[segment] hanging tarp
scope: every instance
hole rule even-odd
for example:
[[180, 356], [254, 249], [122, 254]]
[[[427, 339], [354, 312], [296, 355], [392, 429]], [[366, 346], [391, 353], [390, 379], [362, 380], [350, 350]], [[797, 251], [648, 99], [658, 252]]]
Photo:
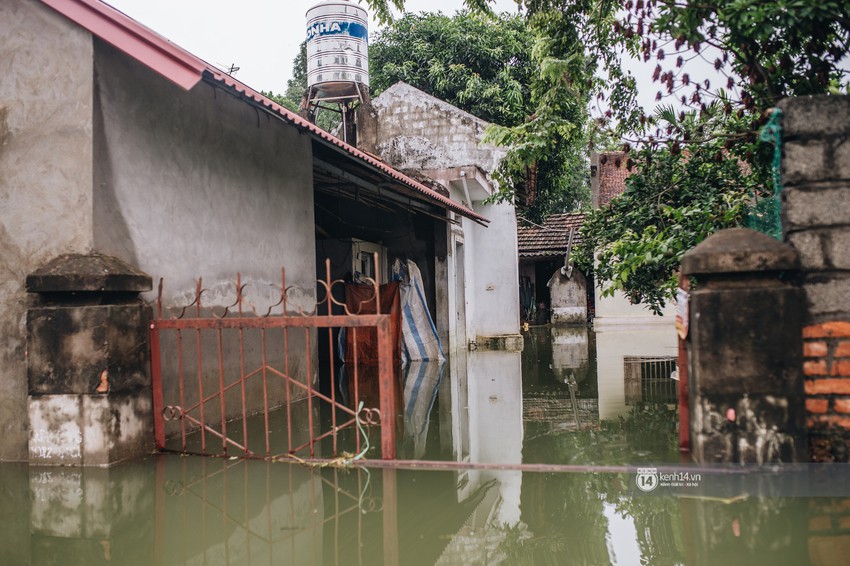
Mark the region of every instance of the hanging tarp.
[[402, 359], [404, 364], [409, 361], [434, 360], [441, 361], [445, 359], [435, 325], [430, 315], [424, 295], [424, 290], [421, 273], [415, 262], [408, 260], [406, 262], [396, 259], [393, 265], [393, 279], [400, 282], [400, 295], [402, 319]]

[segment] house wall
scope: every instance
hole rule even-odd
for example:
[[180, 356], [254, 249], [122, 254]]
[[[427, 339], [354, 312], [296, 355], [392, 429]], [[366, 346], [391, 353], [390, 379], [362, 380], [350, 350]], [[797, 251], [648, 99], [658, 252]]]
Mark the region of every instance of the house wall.
[[475, 341], [482, 336], [516, 334], [519, 330], [519, 308], [518, 285], [519, 278], [517, 258], [516, 219], [514, 206], [507, 203], [485, 205], [475, 202], [475, 211], [492, 221], [486, 228], [467, 220], [464, 227], [467, 239], [472, 241], [467, 254], [467, 290], [468, 300], [467, 333]]
[[611, 420], [627, 413], [625, 386], [625, 360], [626, 356], [639, 357], [677, 357], [677, 337], [674, 329], [660, 328], [633, 327], [596, 332], [596, 347], [599, 405], [599, 419], [604, 420]]
[[649, 308], [641, 304], [633, 305], [622, 292], [616, 291], [612, 297], [602, 297], [602, 290], [596, 285], [595, 290], [596, 312], [594, 320], [594, 329], [601, 330], [613, 327], [641, 325], [646, 326], [663, 326], [668, 327], [672, 333], [675, 321], [676, 305], [672, 302], [668, 303], [662, 310], [662, 316], [654, 315]]
[[[241, 274], [245, 300], [263, 314], [280, 299], [281, 268], [286, 268], [286, 285], [299, 288], [287, 294], [291, 310], [313, 311], [316, 272], [311, 141], [294, 128], [255, 110], [226, 91], [201, 81], [188, 93], [100, 40], [96, 40], [94, 57], [96, 78], [94, 118], [95, 155], [94, 245], [97, 250], [123, 259], [153, 276], [154, 282], [164, 279], [164, 305], [186, 305], [193, 302], [197, 278], [204, 278], [204, 307], [226, 307], [236, 302], [236, 273]], [[302, 380], [315, 380], [317, 364], [307, 365], [307, 335], [300, 330], [289, 332], [289, 371]], [[239, 375], [240, 347], [237, 338], [229, 333], [224, 344], [225, 384]], [[218, 390], [216, 347], [211, 335], [205, 345], [205, 390]], [[163, 380], [166, 399], [176, 399], [177, 374], [173, 352], [166, 349], [163, 356]], [[246, 368], [259, 367], [263, 354], [258, 333], [247, 333], [244, 355]], [[268, 334], [269, 349], [265, 356], [274, 367], [284, 368], [283, 337], [276, 332]], [[260, 379], [249, 381], [246, 394], [249, 413], [263, 409], [264, 387]], [[229, 418], [241, 414], [240, 393], [234, 387], [227, 398], [225, 410]], [[283, 380], [270, 380], [268, 394], [271, 400], [284, 400]], [[206, 408], [207, 419], [216, 421], [221, 410], [217, 401]], [[310, 340], [310, 357], [316, 359], [317, 340]], [[185, 368], [187, 375], [199, 375], [199, 371]], [[155, 300], [153, 292], [145, 298]]]
[[[830, 96], [788, 98], [778, 104], [782, 112], [782, 224], [784, 237], [799, 253], [801, 265], [800, 283], [805, 297], [803, 316], [803, 364], [809, 448], [812, 460], [823, 462], [850, 462], [850, 300], [850, 156], [850, 96]], [[820, 551], [831, 542], [827, 538], [818, 543]], [[847, 545], [850, 538], [845, 536], [843, 544]]]
[[25, 337], [26, 310], [31, 300], [23, 288], [26, 275], [48, 260], [63, 253], [90, 251], [93, 244], [92, 215], [93, 154], [92, 149], [92, 40], [90, 34], [78, 28], [39, 2], [31, 1], [0, 2], [0, 116], [0, 461], [27, 460], [27, 391]]
[[[439, 240], [450, 249], [436, 252], [438, 257], [445, 253], [447, 265], [437, 264], [439, 275], [448, 279], [437, 281], [436, 287], [447, 291], [437, 293], [438, 301], [435, 317], [441, 337], [448, 336], [450, 352], [484, 336], [519, 335], [519, 312], [516, 219], [514, 207], [506, 203], [484, 205], [479, 199], [471, 203], [475, 211], [491, 221], [487, 228], [464, 218], [460, 227], [447, 228], [446, 237]], [[373, 100], [369, 116], [361, 112], [358, 128], [358, 146], [379, 155], [398, 169], [424, 171], [449, 189], [453, 200], [466, 201], [466, 195], [460, 189], [455, 168], [471, 168], [492, 174], [504, 154], [499, 148], [480, 144], [488, 123], [404, 83], [398, 83]], [[466, 285], [459, 289], [456, 284], [459, 276]]]
[[358, 127], [358, 146], [378, 154], [386, 161], [398, 169], [407, 170], [437, 169], [461, 166], [476, 165], [489, 172], [494, 171], [504, 153], [491, 146], [481, 146], [479, 142], [489, 124], [445, 102], [435, 98], [407, 84], [396, 83], [371, 102], [376, 120], [365, 128]]
[[270, 285], [279, 284], [281, 267], [287, 268], [287, 283], [312, 291], [315, 286], [315, 237], [313, 227], [312, 155], [309, 137], [300, 135], [296, 129], [259, 113], [225, 91], [201, 82], [188, 93], [102, 42], [96, 40], [95, 63], [97, 82], [95, 117], [95, 146], [97, 157], [95, 173], [94, 243], [98, 251], [119, 257], [149, 273], [156, 280], [164, 278], [169, 300], [176, 300], [193, 290], [198, 276], [208, 281], [212, 292], [204, 297], [209, 306], [230, 304], [235, 295], [227, 285], [235, 279], [237, 270], [253, 285], [247, 292], [275, 302], [280, 294]]
[[[197, 277], [204, 276], [207, 306], [231, 304], [235, 298], [235, 274], [241, 271], [248, 298], [262, 312], [279, 298], [280, 267], [287, 267], [287, 283], [306, 289], [289, 295], [291, 305], [310, 307], [315, 293], [312, 164], [311, 141], [291, 127], [261, 114], [227, 93], [202, 82], [187, 93], [36, 1], [0, 2], [0, 70], [5, 78], [0, 84], [0, 318], [0, 461], [27, 459], [27, 388], [24, 325], [27, 307], [36, 300], [24, 291], [25, 276], [60, 253], [96, 251], [117, 256], [166, 283], [166, 302], [188, 304]], [[303, 349], [292, 367], [305, 363]]]

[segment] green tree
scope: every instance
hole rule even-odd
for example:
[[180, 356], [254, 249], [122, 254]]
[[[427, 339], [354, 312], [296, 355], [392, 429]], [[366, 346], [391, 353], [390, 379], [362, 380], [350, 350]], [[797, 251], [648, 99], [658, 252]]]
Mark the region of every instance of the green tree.
[[[631, 100], [610, 98], [608, 115], [618, 121], [612, 130], [640, 148], [632, 156], [633, 172], [623, 196], [588, 216], [580, 262], [589, 270], [596, 252], [596, 280], [611, 292], [621, 289], [635, 303], [645, 302], [656, 312], [674, 295], [678, 265], [685, 252], [718, 229], [738, 225], [765, 226], [764, 215], [772, 213], [778, 225], [773, 146], [759, 140], [758, 133], [768, 120], [770, 110], [782, 97], [824, 93], [837, 90], [847, 78], [840, 67], [850, 42], [850, 4], [838, 1], [784, 1], [764, 3], [753, 0], [731, 2], [654, 0], [622, 3], [626, 11], [615, 24], [620, 45], [639, 39], [637, 54], [647, 61], [656, 61], [652, 79], [661, 85], [655, 100], [676, 99], [679, 111], [666, 104], [647, 117]], [[695, 59], [708, 60], [727, 83], [713, 87], [709, 79], [697, 76], [688, 61]]]
[[522, 123], [533, 110], [530, 100], [530, 84], [534, 70], [531, 63], [532, 39], [522, 16], [505, 14], [489, 17], [460, 12], [451, 17], [438, 13], [407, 14], [378, 31], [372, 38], [370, 46], [370, 72], [372, 93], [376, 96], [397, 82], [402, 81], [460, 108], [486, 121], [502, 125], [513, 126]]
[[[276, 94], [271, 91], [261, 93], [293, 112], [299, 113], [302, 101], [307, 89], [307, 67], [306, 42], [302, 42], [299, 52], [293, 60], [292, 67], [292, 77], [288, 80], [286, 90], [281, 94]], [[328, 131], [334, 130], [341, 122], [340, 114], [332, 110], [319, 111], [317, 118], [317, 125]]]
[[[562, 87], [567, 86], [559, 73], [573, 46], [565, 41], [546, 41], [555, 35], [534, 31], [568, 25], [565, 18], [530, 20], [515, 14], [488, 15], [460, 12], [451, 17], [436, 13], [407, 14], [377, 33], [370, 48], [371, 83], [375, 95], [399, 81], [403, 81], [492, 123], [486, 140], [510, 149], [496, 174], [500, 188], [495, 200], [514, 200], [525, 216], [539, 221], [546, 213], [572, 210], [588, 200], [589, 177], [584, 157], [584, 123], [587, 119], [586, 98]], [[546, 63], [541, 73], [541, 61]]]
[[[579, 177], [587, 145], [598, 137], [593, 128], [607, 128], [609, 138], [626, 140], [625, 149], [635, 148], [630, 159], [634, 174], [624, 195], [605, 209], [591, 213], [584, 232], [584, 268], [592, 268], [595, 250], [599, 250], [602, 268], [596, 273], [597, 283], [623, 291], [635, 301], [647, 302], [657, 312], [669, 297], [681, 254], [717, 229], [740, 224], [761, 212], [760, 206], [773, 197], [772, 148], [758, 139], [758, 132], [768, 119], [767, 111], [782, 97], [834, 92], [847, 89], [847, 73], [842, 67], [850, 47], [850, 3], [840, 0], [777, 0], [769, 3], [755, 0], [520, 0], [535, 41], [532, 62], [537, 70], [530, 92], [534, 111], [522, 125], [494, 129], [490, 138], [511, 148], [502, 170], [503, 188], [500, 198], [514, 198], [533, 187], [540, 202], [552, 202], [564, 187], [557, 182], [539, 183], [540, 172], [550, 167], [560, 171], [549, 178], [561, 180]], [[677, 112], [666, 106], [647, 115], [636, 102], [636, 82], [624, 62], [628, 57], [656, 62], [652, 79], [660, 85], [656, 100], [668, 106], [672, 100], [681, 108]], [[706, 59], [727, 82], [715, 85], [692, 68], [694, 59]], [[594, 99], [601, 109], [595, 120], [587, 120], [587, 105]], [[487, 0], [467, 0], [468, 7], [486, 11]], [[386, 0], [367, 0], [371, 6], [386, 5]], [[711, 182], [705, 196], [700, 192], [705, 181]]]

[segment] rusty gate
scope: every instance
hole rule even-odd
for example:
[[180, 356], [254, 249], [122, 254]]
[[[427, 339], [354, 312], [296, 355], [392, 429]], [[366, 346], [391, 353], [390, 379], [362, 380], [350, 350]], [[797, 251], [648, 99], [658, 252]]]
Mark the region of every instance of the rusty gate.
[[[205, 307], [203, 297], [213, 293], [198, 278], [193, 297], [182, 307], [165, 307], [163, 297], [163, 283], [160, 279], [155, 318], [150, 327], [156, 449], [199, 454], [265, 459], [364, 456], [374, 426], [380, 426], [381, 458], [396, 458], [396, 394], [398, 387], [394, 373], [389, 314], [382, 313], [378, 283], [368, 279], [375, 296], [367, 302], [375, 314], [354, 313], [336, 296], [345, 283], [330, 278], [330, 261], [325, 261], [326, 277], [318, 282], [315, 307], [307, 313], [288, 298], [294, 291], [304, 297], [303, 290], [287, 286], [285, 269], [280, 271], [279, 300], [261, 315], [246, 297], [246, 286], [239, 274], [233, 287], [216, 292], [235, 296], [229, 307]], [[353, 365], [338, 367], [334, 351], [339, 328], [352, 333], [356, 342], [357, 332], [377, 332], [377, 371], [368, 371], [358, 362], [358, 348], [354, 348]], [[359, 390], [364, 372], [377, 381], [378, 407], [365, 407]], [[328, 388], [317, 383], [320, 333], [326, 333], [327, 339], [321, 347], [327, 355]], [[348, 378], [348, 387], [338, 386], [342, 377]]]

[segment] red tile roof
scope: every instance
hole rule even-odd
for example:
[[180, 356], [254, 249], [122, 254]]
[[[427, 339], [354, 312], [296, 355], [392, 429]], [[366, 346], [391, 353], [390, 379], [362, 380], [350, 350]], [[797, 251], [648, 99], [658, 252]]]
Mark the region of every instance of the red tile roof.
[[401, 184], [444, 206], [448, 209], [481, 223], [490, 222], [461, 204], [429, 188], [341, 140], [271, 100], [220, 70], [185, 50], [126, 15], [99, 0], [40, 0], [45, 4], [112, 45], [188, 91], [204, 78], [224, 84], [243, 96], [258, 103], [283, 120], [342, 150], [357, 159], [367, 163]]
[[554, 214], [547, 217], [542, 225], [533, 224], [520, 220], [517, 228], [519, 256], [527, 258], [536, 257], [561, 256], [566, 252], [567, 244], [567, 237], [571, 228], [575, 229], [573, 245], [577, 245], [581, 240], [578, 230], [584, 221], [584, 213], [567, 213], [563, 214]]

